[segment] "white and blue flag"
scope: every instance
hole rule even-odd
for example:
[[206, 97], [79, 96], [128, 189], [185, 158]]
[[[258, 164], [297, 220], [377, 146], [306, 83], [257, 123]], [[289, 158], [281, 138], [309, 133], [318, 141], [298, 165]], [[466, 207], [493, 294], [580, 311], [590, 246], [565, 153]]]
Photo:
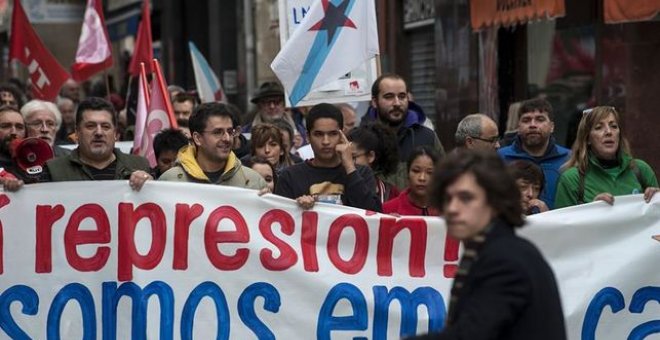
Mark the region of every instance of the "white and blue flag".
[[193, 42], [189, 42], [189, 48], [191, 56], [195, 78], [196, 87], [201, 101], [202, 103], [213, 102], [226, 102], [226, 98], [221, 84], [217, 76], [211, 68], [206, 60], [199, 50], [198, 50]]
[[272, 62], [271, 67], [283, 85], [288, 94], [292, 106], [296, 106], [309, 92], [334, 81], [355, 69], [379, 54], [378, 34], [374, 0], [317, 0], [310, 8], [302, 22]]

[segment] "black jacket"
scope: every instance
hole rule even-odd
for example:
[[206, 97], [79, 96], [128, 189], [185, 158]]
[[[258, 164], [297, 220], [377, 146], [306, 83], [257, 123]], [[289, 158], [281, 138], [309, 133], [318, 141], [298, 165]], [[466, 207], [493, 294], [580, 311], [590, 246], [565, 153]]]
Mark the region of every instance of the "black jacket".
[[323, 168], [311, 166], [311, 161], [306, 161], [286, 168], [279, 174], [274, 193], [278, 195], [294, 199], [304, 195], [327, 194], [336, 194], [340, 196], [343, 205], [374, 211], [381, 211], [381, 204], [375, 190], [375, 178], [370, 168], [363, 166], [357, 166], [357, 170], [347, 175], [342, 165], [331, 168]]
[[447, 340], [452, 339], [533, 340], [565, 340], [566, 336], [563, 314], [558, 290], [553, 272], [536, 247], [530, 242], [515, 235], [513, 229], [502, 221], [495, 221], [491, 230], [486, 233], [486, 240], [477, 253], [477, 257], [464, 278], [456, 278], [451, 292], [455, 292], [457, 282], [464, 285], [456, 295], [455, 303], [450, 305], [449, 322], [441, 333], [431, 334], [415, 338], [419, 340], [428, 339]]

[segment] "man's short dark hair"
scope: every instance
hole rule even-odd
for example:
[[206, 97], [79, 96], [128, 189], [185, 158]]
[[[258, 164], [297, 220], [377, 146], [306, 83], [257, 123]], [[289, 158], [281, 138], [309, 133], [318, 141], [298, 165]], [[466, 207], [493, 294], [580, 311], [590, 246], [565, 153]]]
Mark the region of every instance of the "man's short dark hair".
[[552, 121], [554, 120], [553, 115], [553, 109], [551, 104], [546, 100], [542, 98], [536, 98], [524, 101], [523, 101], [519, 109], [519, 120], [523, 114], [537, 111], [543, 113], [547, 113], [549, 119]]
[[172, 103], [183, 103], [187, 101], [189, 101], [192, 103], [193, 107], [199, 104], [199, 98], [189, 93], [183, 92], [181, 92], [177, 94], [172, 98]]
[[189, 128], [191, 132], [202, 133], [206, 127], [206, 123], [210, 117], [226, 117], [231, 119], [233, 128], [238, 128], [239, 124], [239, 119], [237, 115], [237, 109], [233, 108], [228, 104], [216, 102], [212, 102], [208, 103], [204, 103], [197, 106], [194, 110], [189, 119]]
[[451, 153], [436, 166], [431, 186], [431, 202], [442, 214], [445, 206], [447, 188], [453, 184], [462, 175], [470, 173], [474, 175], [477, 183], [486, 193], [487, 204], [495, 211], [496, 216], [502, 219], [515, 228], [524, 224], [521, 202], [521, 195], [514, 179], [510, 176], [504, 163], [498, 155], [490, 151], [460, 149]]
[[176, 152], [184, 146], [189, 144], [189, 140], [180, 130], [176, 129], [166, 129], [159, 132], [154, 138], [153, 143], [154, 152], [157, 159], [161, 153], [167, 151], [174, 151]]
[[343, 115], [340, 109], [334, 105], [326, 103], [321, 103], [312, 107], [309, 112], [306, 118], [306, 125], [309, 132], [313, 131], [315, 121], [322, 118], [328, 118], [334, 120], [338, 123], [339, 129], [343, 129]]
[[541, 168], [535, 163], [531, 161], [527, 160], [515, 160], [515, 161], [508, 163], [507, 166], [509, 172], [515, 181], [516, 180], [520, 179], [540, 187], [539, 192], [542, 192], [544, 185], [545, 177]]
[[112, 117], [112, 123], [116, 128], [117, 124], [117, 114], [115, 109], [113, 105], [108, 101], [102, 98], [98, 97], [88, 97], [80, 102], [77, 107], [76, 116], [76, 127], [82, 122], [83, 118], [83, 113], [86, 111], [107, 111]]
[[[400, 75], [391, 73], [389, 74], [384, 74], [378, 77], [374, 82], [372, 86], [371, 92], [372, 98], [377, 98], [380, 90], [380, 84], [384, 79], [401, 80], [405, 82], [405, 81]], [[407, 83], [406, 85], [406, 91], [407, 89]]]

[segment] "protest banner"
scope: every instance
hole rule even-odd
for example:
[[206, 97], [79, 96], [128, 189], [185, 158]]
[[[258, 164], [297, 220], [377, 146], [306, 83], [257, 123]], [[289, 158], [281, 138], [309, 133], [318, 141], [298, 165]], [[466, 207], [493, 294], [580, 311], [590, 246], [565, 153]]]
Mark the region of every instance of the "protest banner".
[[[45, 338], [57, 334], [64, 338], [173, 339], [248, 338], [333, 339], [363, 336], [382, 339], [400, 336], [442, 327], [446, 308], [444, 292], [448, 291], [450, 282], [443, 274], [445, 235], [441, 226], [432, 231], [424, 219], [415, 217], [398, 219], [357, 209], [320, 204], [314, 211], [303, 212], [293, 201], [274, 195], [258, 197], [256, 191], [210, 185], [150, 182], [138, 193], [130, 191], [126, 181], [39, 184], [27, 186], [17, 193], [0, 195], [0, 216], [2, 236], [0, 244], [0, 311], [2, 332], [11, 337]], [[454, 262], [459, 258], [455, 247]]]
[[[34, 184], [16, 193], [0, 193], [0, 337], [138, 339], [151, 338], [174, 339], [275, 339], [392, 339], [442, 328], [452, 276], [460, 251], [447, 240], [443, 219], [430, 217], [394, 217], [352, 208], [319, 203], [312, 211], [302, 211], [293, 201], [273, 195], [258, 197], [256, 191], [214, 185], [148, 182], [140, 192], [131, 191], [126, 181]], [[637, 195], [618, 198], [613, 207], [601, 202], [535, 215], [520, 232], [537, 244], [554, 269], [559, 285], [570, 339], [640, 339], [658, 332], [660, 277], [656, 264], [660, 258], [660, 230], [660, 196], [648, 205]]]

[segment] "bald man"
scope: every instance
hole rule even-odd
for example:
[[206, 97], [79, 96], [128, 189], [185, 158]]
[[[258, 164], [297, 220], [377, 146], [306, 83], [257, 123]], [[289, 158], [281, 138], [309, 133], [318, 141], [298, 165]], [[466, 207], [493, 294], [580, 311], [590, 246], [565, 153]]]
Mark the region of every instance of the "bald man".
[[475, 114], [471, 114], [465, 117], [459, 122], [455, 135], [455, 139], [457, 147], [475, 150], [496, 150], [500, 147], [499, 140], [499, 136], [497, 124], [489, 117], [483, 114], [477, 113]]

